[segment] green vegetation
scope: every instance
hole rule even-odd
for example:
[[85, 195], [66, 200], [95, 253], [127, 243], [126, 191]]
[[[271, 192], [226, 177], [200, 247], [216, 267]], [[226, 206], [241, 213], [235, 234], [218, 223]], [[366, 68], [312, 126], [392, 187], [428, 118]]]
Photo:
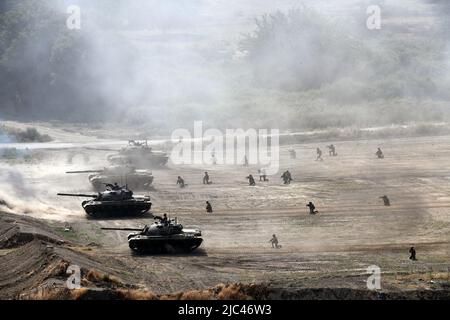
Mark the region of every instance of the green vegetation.
[[81, 241], [80, 234], [77, 233], [72, 230], [66, 232], [64, 227], [53, 227], [53, 231], [60, 236], [65, 239], [69, 241], [74, 242], [76, 243]]
[[[155, 7], [142, 0], [133, 5], [126, 1], [73, 1], [83, 7], [83, 28], [75, 31], [66, 28], [65, 2], [61, 0], [5, 0], [0, 9], [0, 96], [3, 117], [26, 119], [52, 119], [74, 122], [91, 122], [119, 121], [123, 124], [151, 128], [153, 134], [166, 134], [175, 128], [190, 126], [194, 120], [202, 120], [212, 127], [269, 127], [303, 130], [331, 128], [381, 126], [414, 122], [450, 121], [448, 102], [450, 98], [449, 56], [447, 35], [440, 26], [442, 15], [416, 12], [417, 17], [429, 21], [407, 25], [401, 21], [402, 13], [391, 13], [388, 6], [384, 9], [395, 21], [372, 33], [354, 17], [332, 19], [306, 7], [264, 15], [257, 20], [252, 33], [235, 38], [241, 40], [235, 51], [232, 46], [217, 47], [217, 42], [195, 37], [186, 38], [202, 17], [196, 16], [187, 20], [171, 6], [165, 7], [162, 1], [155, 1]], [[157, 19], [159, 9], [175, 15], [170, 23]], [[186, 35], [173, 36], [171, 27], [185, 30]], [[115, 22], [126, 20], [132, 16], [140, 16], [125, 26]], [[165, 30], [169, 32], [155, 36], [144, 30]], [[143, 34], [137, 40], [136, 30]]]
[[5, 140], [11, 142], [27, 143], [38, 142], [48, 142], [53, 140], [49, 135], [39, 133], [36, 128], [27, 128], [24, 130], [9, 127], [5, 126], [0, 126], [0, 137], [4, 137], [0, 140], [4, 141]]
[[242, 97], [249, 97], [237, 107], [247, 114], [262, 114], [270, 118], [269, 105], [281, 106], [280, 122], [290, 128], [310, 129], [355, 126], [360, 127], [391, 124], [401, 124], [413, 121], [440, 121], [449, 119], [448, 102], [450, 98], [450, 87], [447, 48], [447, 40], [437, 32], [422, 33], [417, 25], [417, 32], [412, 34], [400, 31], [394, 26], [384, 28], [376, 34], [363, 29], [350, 28], [341, 21], [330, 21], [311, 9], [301, 8], [284, 13], [280, 11], [257, 19], [255, 31], [243, 38], [240, 49], [247, 53], [246, 63], [256, 87]]
[[[89, 113], [97, 96], [94, 89], [87, 85], [92, 78], [87, 69], [81, 67], [89, 57], [89, 46], [85, 35], [79, 32], [71, 32], [66, 26], [67, 16], [61, 11], [56, 10], [55, 1], [29, 0], [20, 0], [3, 4], [6, 8], [0, 11], [0, 81], [2, 85], [0, 89], [0, 98], [2, 102], [2, 116], [13, 117], [24, 119], [44, 118], [48, 116], [56, 118], [63, 116], [67, 118], [75, 117], [80, 114], [84, 117]], [[79, 83], [86, 85], [83, 93], [79, 88]]]
[[67, 231], [64, 227], [54, 223], [49, 223], [49, 227], [58, 235], [67, 240], [77, 243], [101, 243], [101, 241], [105, 235], [101, 230], [97, 230], [97, 227], [92, 227], [91, 230], [69, 230]]

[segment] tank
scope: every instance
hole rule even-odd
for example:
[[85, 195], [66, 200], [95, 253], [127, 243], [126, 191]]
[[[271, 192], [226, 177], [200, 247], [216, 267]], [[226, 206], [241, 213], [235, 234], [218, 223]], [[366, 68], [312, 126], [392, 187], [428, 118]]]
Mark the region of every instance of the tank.
[[80, 194], [58, 193], [58, 196], [83, 197], [91, 198], [93, 199], [83, 201], [81, 205], [88, 216], [95, 218], [110, 217], [127, 217], [143, 215], [150, 210], [152, 204], [149, 196], [133, 196], [133, 192], [126, 187], [119, 187], [116, 185], [109, 185], [108, 189], [95, 195], [89, 194]]
[[134, 167], [130, 166], [111, 166], [100, 170], [93, 170], [71, 171], [65, 172], [69, 174], [82, 173], [91, 173], [88, 178], [94, 189], [97, 191], [103, 190], [106, 184], [110, 184], [114, 182], [119, 182], [124, 183], [132, 190], [150, 190], [154, 179], [151, 171], [147, 170], [138, 170]]
[[134, 166], [137, 168], [144, 168], [161, 167], [167, 164], [169, 158], [166, 153], [163, 152], [153, 151], [151, 147], [149, 147], [147, 141], [145, 140], [141, 142], [133, 140], [130, 140], [128, 146], [119, 150], [117, 154], [108, 155], [107, 160], [113, 165], [129, 165]]
[[199, 247], [203, 241], [201, 231], [197, 229], [186, 229], [175, 219], [165, 219], [158, 217], [154, 218], [160, 221], [156, 221], [152, 224], [141, 229], [137, 228], [101, 228], [105, 230], [134, 231], [127, 236], [130, 249], [134, 252], [139, 253], [188, 253], [193, 251]]

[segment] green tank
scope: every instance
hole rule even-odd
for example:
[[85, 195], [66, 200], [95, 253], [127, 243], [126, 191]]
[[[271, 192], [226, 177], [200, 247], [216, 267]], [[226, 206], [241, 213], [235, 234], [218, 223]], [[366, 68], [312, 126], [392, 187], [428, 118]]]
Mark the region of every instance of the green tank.
[[149, 147], [147, 141], [145, 140], [141, 142], [133, 140], [130, 140], [128, 146], [118, 151], [117, 154], [108, 155], [107, 160], [113, 165], [129, 165], [133, 166], [137, 168], [148, 168], [161, 167], [166, 165], [169, 158], [166, 153], [158, 151], [153, 151], [151, 147]]
[[165, 219], [158, 217], [154, 218], [159, 220], [148, 226], [147, 225], [142, 228], [101, 228], [105, 230], [134, 231], [127, 236], [129, 246], [132, 251], [138, 253], [186, 253], [191, 252], [198, 248], [203, 242], [201, 231], [197, 229], [184, 229], [183, 225], [177, 222], [177, 219]]
[[108, 189], [95, 195], [89, 194], [80, 194], [58, 193], [58, 196], [83, 197], [91, 198], [93, 199], [83, 201], [81, 205], [88, 216], [95, 218], [127, 217], [143, 215], [151, 209], [152, 204], [149, 196], [142, 196], [138, 197], [133, 196], [133, 192], [126, 187], [121, 187], [110, 185]]

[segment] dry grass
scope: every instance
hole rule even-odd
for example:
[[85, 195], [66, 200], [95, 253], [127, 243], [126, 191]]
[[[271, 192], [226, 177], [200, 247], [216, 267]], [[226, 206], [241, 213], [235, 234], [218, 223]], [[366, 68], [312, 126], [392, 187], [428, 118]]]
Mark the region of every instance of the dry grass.
[[63, 295], [61, 289], [40, 289], [36, 292], [21, 298], [28, 300], [61, 300]]
[[217, 295], [217, 299], [222, 300], [247, 300], [251, 299], [251, 297], [244, 293], [244, 289], [242, 285], [240, 284], [233, 284], [223, 285], [216, 286], [220, 288], [220, 289]]
[[86, 279], [91, 282], [99, 282], [103, 281], [104, 274], [95, 269], [90, 269], [86, 275]]
[[89, 289], [83, 288], [72, 290], [67, 289], [69, 288], [39, 288], [37, 291], [25, 296], [21, 296], [21, 299], [32, 300], [78, 300], [82, 298], [85, 294], [89, 292]]
[[21, 299], [32, 300], [79, 300], [83, 298], [89, 292], [89, 288], [83, 288], [70, 290], [67, 288], [41, 288], [35, 292], [25, 296], [21, 296]]
[[173, 294], [162, 295], [158, 298], [161, 300], [211, 300], [215, 299], [213, 292], [209, 290], [192, 290], [190, 291], [173, 293]]
[[118, 293], [120, 299], [129, 300], [157, 300], [159, 299], [157, 295], [152, 292], [148, 291], [136, 290], [126, 290], [120, 289], [119, 288]]
[[79, 300], [88, 293], [88, 289], [86, 288], [81, 288], [79, 289], [71, 290], [70, 293], [70, 299], [77, 300]]
[[244, 292], [244, 286], [240, 284], [220, 284], [215, 287], [211, 289], [205, 290], [194, 290], [159, 296], [159, 299], [164, 300], [216, 300], [214, 299], [223, 300], [247, 300], [252, 298]]
[[158, 296], [158, 299], [163, 300], [181, 300], [181, 298], [183, 294], [183, 292], [176, 292], [178, 293], [169, 294]]
[[[228, 300], [248, 300], [253, 298], [245, 292], [248, 287], [241, 284], [220, 284], [213, 288], [205, 290], [195, 290], [183, 292], [179, 292], [171, 294], [159, 295], [147, 290], [123, 289], [116, 289], [92, 290], [88, 288], [84, 288], [72, 290], [65, 288], [42, 288], [28, 295], [21, 296], [21, 299], [34, 300], [69, 300], [92, 299], [104, 299], [139, 300]], [[92, 268], [86, 276], [93, 281], [103, 281], [105, 275]]]
[[183, 292], [179, 292], [171, 294], [159, 295], [149, 291], [135, 290], [117, 290], [120, 299], [133, 300], [212, 300], [216, 299], [223, 300], [248, 300], [252, 298], [244, 292], [245, 290], [245, 286], [238, 284], [220, 284], [213, 288], [206, 290], [194, 290]]
[[107, 274], [102, 273], [95, 269], [90, 269], [86, 275], [86, 279], [91, 282], [98, 283], [107, 283], [116, 286], [123, 286], [123, 285], [122, 281], [118, 278], [114, 276]]
[[214, 299], [214, 295], [212, 291], [208, 290], [204, 290], [202, 291], [191, 291], [183, 292], [179, 300], [210, 300]]
[[64, 276], [66, 275], [66, 271], [68, 267], [70, 264], [70, 262], [65, 260], [61, 260], [48, 266], [44, 272], [46, 273], [46, 277], [48, 278], [53, 277]]

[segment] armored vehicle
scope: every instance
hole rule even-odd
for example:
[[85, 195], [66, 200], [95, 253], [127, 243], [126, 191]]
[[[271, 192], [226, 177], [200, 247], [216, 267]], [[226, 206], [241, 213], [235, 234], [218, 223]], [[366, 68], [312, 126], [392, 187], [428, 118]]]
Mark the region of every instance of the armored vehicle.
[[150, 190], [154, 178], [151, 171], [147, 170], [138, 170], [131, 166], [115, 166], [107, 167], [102, 170], [93, 170], [71, 171], [65, 172], [70, 174], [77, 173], [93, 173], [87, 177], [96, 191], [100, 191], [103, 190], [106, 184], [110, 184], [114, 182], [119, 181], [126, 184], [130, 189], [135, 190]]
[[88, 216], [95, 218], [106, 217], [125, 217], [142, 215], [150, 210], [152, 204], [149, 196], [142, 196], [138, 197], [133, 196], [133, 192], [126, 187], [120, 187], [116, 184], [114, 185], [108, 185], [108, 189], [95, 195], [89, 194], [76, 194], [58, 193], [59, 196], [84, 197], [93, 198], [90, 200], [86, 200], [82, 202], [82, 206]]
[[196, 229], [184, 229], [182, 225], [177, 222], [177, 218], [172, 220], [166, 218], [156, 217], [154, 218], [159, 220], [149, 226], [145, 225], [143, 229], [135, 228], [103, 228], [101, 229], [106, 230], [135, 231], [127, 236], [128, 240], [129, 246], [134, 252], [141, 253], [162, 253], [191, 252], [200, 246], [203, 240], [201, 236], [201, 231]]
[[128, 146], [119, 150], [117, 154], [108, 155], [107, 159], [111, 164], [116, 165], [130, 165], [134, 166], [138, 168], [146, 168], [159, 167], [163, 166], [167, 164], [169, 158], [166, 153], [163, 152], [153, 151], [151, 147], [148, 146], [147, 140], [141, 142], [133, 140], [130, 140]]

